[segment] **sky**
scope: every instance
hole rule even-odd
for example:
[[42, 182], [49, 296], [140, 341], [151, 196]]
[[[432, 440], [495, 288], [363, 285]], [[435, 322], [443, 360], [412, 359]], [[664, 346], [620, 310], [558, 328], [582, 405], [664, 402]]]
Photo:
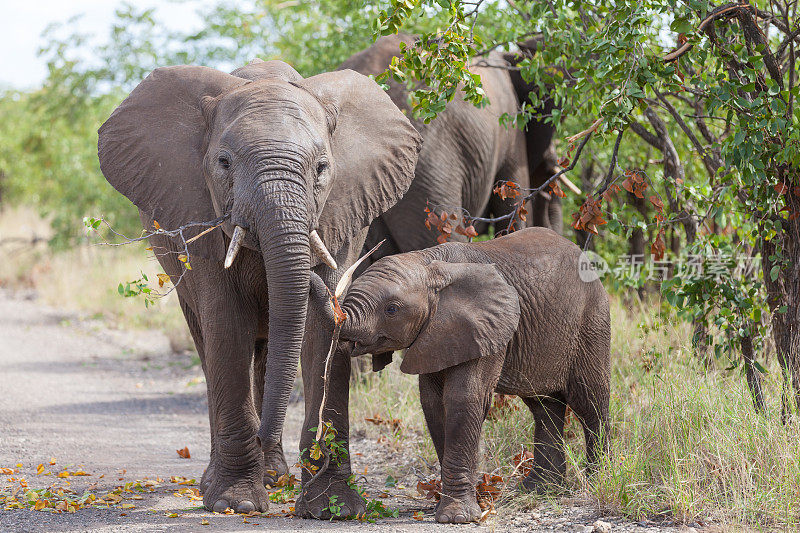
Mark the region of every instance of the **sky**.
[[[45, 61], [37, 57], [37, 51], [42, 45], [41, 33], [52, 22], [63, 22], [77, 14], [84, 14], [75, 29], [103, 37], [107, 34], [113, 20], [114, 11], [124, 3], [120, 0], [27, 0], [17, 1], [5, 0], [3, 4], [3, 25], [0, 34], [0, 86], [21, 89], [33, 88], [42, 82], [46, 75]], [[157, 7], [156, 18], [165, 23], [169, 29], [187, 31], [198, 27], [200, 19], [196, 12], [203, 2], [199, 0], [165, 1], [150, 0], [136, 0], [133, 4], [138, 8]]]

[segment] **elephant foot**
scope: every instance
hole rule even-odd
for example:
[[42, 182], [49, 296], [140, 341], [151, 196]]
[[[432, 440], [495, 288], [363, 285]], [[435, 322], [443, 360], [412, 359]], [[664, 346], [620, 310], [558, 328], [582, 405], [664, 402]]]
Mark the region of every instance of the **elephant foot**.
[[202, 476], [200, 483], [200, 488], [201, 492], [205, 493], [208, 489], [211, 484], [214, 474], [214, 462], [213, 457], [209, 463]]
[[481, 510], [479, 506], [474, 491], [470, 494], [457, 497], [446, 494], [441, 494], [441, 499], [436, 509], [435, 518], [438, 523], [453, 523], [460, 524], [473, 522], [477, 522], [481, 516]]
[[249, 461], [254, 465], [250, 468], [229, 469], [218, 463], [210, 466], [206, 471], [204, 482], [206, 483], [203, 489], [203, 503], [206, 508], [214, 512], [223, 512], [229, 508], [238, 513], [263, 512], [268, 509], [268, 494], [262, 481], [263, 477], [261, 462], [261, 455], [259, 449], [258, 461]]
[[554, 495], [564, 492], [563, 481], [563, 476], [557, 472], [552, 472], [541, 469], [534, 468], [523, 480], [519, 486], [519, 490], [523, 492], [530, 492], [541, 495], [549, 494]]
[[271, 449], [264, 451], [264, 475], [263, 480], [264, 484], [272, 487], [276, 486], [279, 479], [284, 475], [289, 473], [289, 468], [286, 462], [281, 444]]
[[297, 500], [295, 513], [302, 518], [311, 518], [323, 520], [336, 519], [343, 519], [364, 514], [366, 510], [366, 503], [363, 497], [355, 490], [348, 485], [348, 477], [343, 478], [334, 474], [328, 477], [324, 476], [316, 480], [312, 486], [307, 488], [303, 485], [301, 495]]

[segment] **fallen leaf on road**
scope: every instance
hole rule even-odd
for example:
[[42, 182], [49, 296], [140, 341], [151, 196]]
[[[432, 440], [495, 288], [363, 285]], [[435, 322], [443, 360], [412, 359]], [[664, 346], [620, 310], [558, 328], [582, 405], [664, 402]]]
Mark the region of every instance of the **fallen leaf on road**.
[[420, 511], [416, 511], [412, 516], [413, 519], [416, 520], [420, 521], [424, 519], [424, 513]]
[[204, 519], [199, 523], [202, 525], [209, 525], [209, 521], [205, 519]]
[[176, 450], [178, 455], [182, 458], [186, 459], [190, 459], [191, 457], [188, 447], [184, 447], [183, 449], [177, 450]]
[[10, 468], [4, 467], [0, 467], [0, 474], [7, 475], [9, 475], [17, 473], [17, 470]]
[[417, 493], [424, 495], [428, 499], [434, 500], [434, 498], [437, 502], [440, 498], [442, 485], [441, 484], [441, 480], [437, 479], [432, 479], [426, 482], [419, 481], [417, 485]]
[[378, 426], [384, 425], [389, 427], [395, 432], [402, 430], [403, 426], [402, 420], [398, 419], [384, 419], [378, 414], [374, 414], [372, 418], [364, 418], [364, 420]]
[[39, 464], [37, 467], [37, 475], [41, 475], [44, 471], [44, 466], [43, 464]]

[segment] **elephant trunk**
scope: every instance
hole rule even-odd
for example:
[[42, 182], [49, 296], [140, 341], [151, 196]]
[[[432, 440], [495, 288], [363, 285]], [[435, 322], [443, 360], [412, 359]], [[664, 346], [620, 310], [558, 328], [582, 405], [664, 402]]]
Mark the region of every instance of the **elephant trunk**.
[[346, 319], [342, 325], [340, 332], [340, 338], [347, 340], [352, 340], [352, 338], [357, 336], [359, 330], [363, 328], [365, 313], [365, 304], [359, 298], [358, 292], [351, 294], [347, 292], [350, 287], [354, 273], [363, 262], [383, 244], [385, 238], [360, 258], [344, 272], [335, 290], [335, 296], [340, 299], [346, 295], [346, 299], [342, 305], [342, 309], [345, 314]]
[[261, 202], [255, 209], [255, 228], [263, 256], [269, 294], [269, 321], [268, 356], [265, 375], [264, 395], [261, 410], [261, 425], [259, 431], [262, 447], [266, 450], [280, 442], [287, 407], [297, 370], [305, 328], [309, 292], [310, 272], [309, 218], [305, 189], [301, 184], [278, 179], [261, 183]]
[[347, 318], [343, 323], [341, 329], [339, 339], [343, 342], [357, 343], [366, 339], [369, 327], [367, 323], [368, 319], [372, 314], [369, 308], [369, 304], [363, 301], [357, 296], [349, 294], [346, 300], [341, 307]]

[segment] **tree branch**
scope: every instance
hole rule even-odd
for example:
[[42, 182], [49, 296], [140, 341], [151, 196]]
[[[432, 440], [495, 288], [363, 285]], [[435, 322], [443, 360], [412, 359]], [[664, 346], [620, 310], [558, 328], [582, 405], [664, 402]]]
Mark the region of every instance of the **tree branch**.
[[714, 154], [710, 154], [691, 130], [672, 104], [656, 89], [654, 88], [655, 93], [658, 99], [690, 140], [701, 157], [708, 173], [710, 177], [714, 176], [722, 164]]

